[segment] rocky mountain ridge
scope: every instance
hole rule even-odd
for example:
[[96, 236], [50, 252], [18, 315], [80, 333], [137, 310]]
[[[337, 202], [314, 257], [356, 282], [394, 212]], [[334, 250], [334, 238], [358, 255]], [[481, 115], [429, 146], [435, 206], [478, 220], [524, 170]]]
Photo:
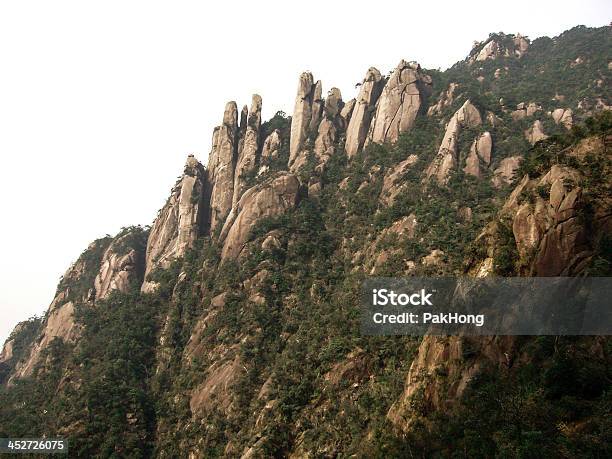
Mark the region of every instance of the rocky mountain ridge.
[[[407, 437], [425, 451], [439, 444], [429, 435], [440, 428], [439, 415], [451, 419], [487, 375], [503, 375], [506, 381], [535, 362], [550, 369], [563, 360], [559, 350], [575, 356], [593, 349], [589, 366], [609, 372], [608, 344], [599, 340], [556, 342], [545, 358], [535, 357], [541, 343], [506, 337], [476, 339], [425, 337], [421, 342], [398, 336], [387, 340], [359, 336], [355, 319], [358, 285], [366, 275], [574, 275], [605, 272], [611, 212], [609, 154], [610, 61], [604, 48], [612, 42], [610, 28], [576, 28], [553, 40], [498, 34], [476, 45], [467, 58], [443, 73], [404, 60], [386, 77], [369, 67], [355, 98], [345, 103], [338, 88], [328, 90], [307, 71], [299, 77], [293, 114], [261, 121], [262, 97], [254, 94], [249, 109], [228, 101], [219, 127], [215, 127], [207, 167], [189, 155], [182, 174], [149, 230], [133, 227], [94, 242], [66, 273], [44, 319], [20, 324], [5, 344], [0, 359], [3, 394], [16, 407], [21, 393], [36, 394], [58, 417], [39, 426], [74, 437], [80, 455], [124, 455], [170, 457], [188, 452], [189, 457], [335, 457], [346, 453], [367, 458], [386, 450], [390, 457], [404, 457]], [[96, 426], [109, 424], [96, 390], [115, 400], [112, 435]], [[116, 352], [100, 357], [94, 344], [114, 327], [121, 331], [108, 337]], [[581, 422], [599, 423], [594, 407], [588, 417], [559, 418], [574, 429]], [[30, 380], [59, 394], [59, 407], [29, 385]], [[499, 445], [471, 443], [475, 455], [499, 453]], [[552, 437], [572, 437], [550, 425], [529, 426]], [[128, 381], [120, 398], [105, 381]], [[15, 427], [2, 425], [14, 410], [0, 413], [0, 432], [16, 432]], [[525, 439], [508, 434], [507, 444], [518, 447]], [[125, 318], [138, 313], [143, 323], [126, 324]], [[540, 436], [541, 447], [559, 451]], [[502, 413], [505, 405], [490, 408], [489, 413]], [[130, 450], [117, 450], [120, 437]]]

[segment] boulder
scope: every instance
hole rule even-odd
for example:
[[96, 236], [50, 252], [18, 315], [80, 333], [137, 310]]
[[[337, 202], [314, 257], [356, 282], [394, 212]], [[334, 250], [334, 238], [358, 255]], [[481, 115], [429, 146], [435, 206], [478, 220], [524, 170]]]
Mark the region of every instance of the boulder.
[[539, 141], [544, 140], [549, 137], [543, 132], [543, 126], [540, 120], [535, 120], [533, 124], [530, 128], [525, 131], [525, 136], [528, 141], [533, 145]]
[[573, 112], [570, 108], [565, 109], [559, 108], [553, 111], [551, 115], [553, 119], [556, 124], [562, 124], [566, 129], [571, 130], [573, 123]]

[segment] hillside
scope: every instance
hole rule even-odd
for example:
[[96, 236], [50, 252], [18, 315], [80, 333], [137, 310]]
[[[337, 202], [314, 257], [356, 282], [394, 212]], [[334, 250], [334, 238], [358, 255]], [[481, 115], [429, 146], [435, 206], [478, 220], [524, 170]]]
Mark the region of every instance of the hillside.
[[363, 336], [359, 328], [359, 297], [362, 280], [372, 276], [612, 276], [611, 192], [612, 94], [612, 27], [594, 29], [578, 26], [552, 39], [495, 33], [474, 46], [466, 58], [445, 71], [428, 70], [404, 59], [387, 74], [368, 68], [354, 98], [347, 101], [336, 87], [328, 90], [307, 71], [299, 77], [294, 113], [261, 120], [262, 97], [254, 95], [248, 108], [229, 101], [214, 132], [207, 167], [189, 155], [182, 174], [151, 227], [129, 227], [93, 242], [63, 276], [46, 315], [20, 323], [4, 345], [0, 359], [0, 437], [65, 436], [74, 457], [598, 457], [612, 457], [612, 341], [598, 336], [387, 337]]

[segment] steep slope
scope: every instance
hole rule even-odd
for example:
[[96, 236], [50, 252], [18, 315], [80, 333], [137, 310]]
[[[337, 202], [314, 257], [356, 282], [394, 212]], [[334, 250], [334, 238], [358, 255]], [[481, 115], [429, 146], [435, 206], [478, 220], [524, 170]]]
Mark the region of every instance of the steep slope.
[[281, 112], [261, 123], [259, 95], [239, 115], [235, 101], [226, 105], [222, 125], [215, 129], [207, 169], [192, 156], [147, 237], [145, 266], [143, 229], [136, 244], [124, 234], [96, 241], [66, 275], [46, 316], [23, 323], [13, 332], [0, 357], [0, 375], [7, 384], [0, 391], [0, 436], [64, 435], [70, 439], [75, 456], [192, 457], [448, 457], [458, 452], [469, 457], [537, 455], [547, 457], [609, 457], [611, 355], [608, 337], [482, 337], [367, 337], [359, 332], [359, 287], [367, 276], [611, 275], [610, 104], [610, 27], [592, 29], [577, 27], [553, 39], [494, 34], [475, 46], [468, 57], [446, 71], [427, 70], [404, 60], [387, 78], [370, 67], [355, 98], [344, 104], [340, 91], [302, 73], [291, 119]]

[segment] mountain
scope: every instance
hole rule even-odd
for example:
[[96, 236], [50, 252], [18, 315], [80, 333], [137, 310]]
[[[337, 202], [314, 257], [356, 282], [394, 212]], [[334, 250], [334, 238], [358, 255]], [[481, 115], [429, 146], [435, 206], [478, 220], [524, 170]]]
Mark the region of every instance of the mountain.
[[345, 101], [337, 87], [328, 90], [308, 72], [300, 74], [293, 116], [279, 112], [267, 122], [261, 118], [262, 97], [254, 95], [248, 108], [229, 101], [214, 134], [207, 167], [189, 155], [182, 174], [151, 227], [129, 227], [93, 242], [63, 276], [46, 315], [20, 323], [5, 342], [0, 359], [0, 437], [66, 436], [73, 457], [611, 457], [612, 343], [607, 336], [525, 336], [449, 337], [363, 336], [359, 328], [359, 285], [370, 276], [610, 276], [612, 272], [611, 113], [612, 29], [578, 26], [552, 39], [495, 33], [475, 45], [467, 57], [445, 71], [429, 70], [404, 59], [388, 75], [369, 67], [353, 99]]

